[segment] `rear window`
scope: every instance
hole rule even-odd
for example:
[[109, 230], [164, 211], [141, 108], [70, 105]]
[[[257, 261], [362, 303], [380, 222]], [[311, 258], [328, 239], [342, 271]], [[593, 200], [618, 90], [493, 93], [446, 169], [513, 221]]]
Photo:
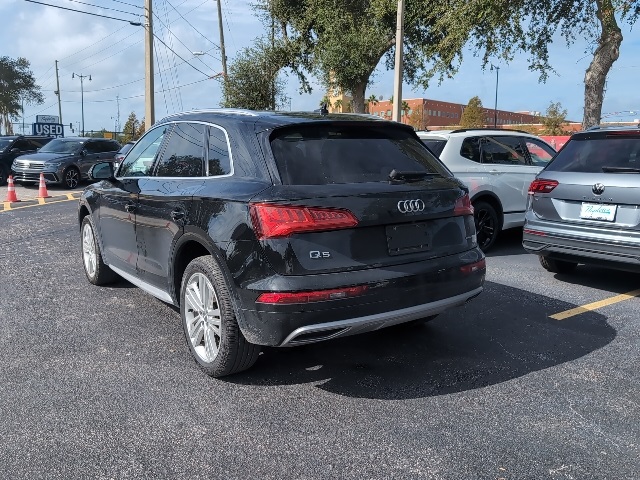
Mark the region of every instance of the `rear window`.
[[633, 136], [609, 134], [605, 137], [577, 139], [572, 138], [547, 166], [546, 171], [582, 172], [593, 173], [603, 173], [603, 167], [624, 168], [640, 168], [640, 136]]
[[422, 139], [422, 141], [435, 155], [440, 156], [447, 142], [446, 140], [442, 139]]
[[360, 126], [346, 125], [299, 125], [274, 131], [271, 141], [271, 146], [282, 182], [291, 185], [312, 185], [379, 182], [388, 182], [391, 171], [422, 172], [450, 176], [448, 172], [412, 133], [399, 128], [373, 125]]

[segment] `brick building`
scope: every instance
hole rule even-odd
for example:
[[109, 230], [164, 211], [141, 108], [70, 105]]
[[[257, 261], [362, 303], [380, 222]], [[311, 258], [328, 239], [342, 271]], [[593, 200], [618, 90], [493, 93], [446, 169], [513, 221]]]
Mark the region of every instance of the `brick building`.
[[[417, 99], [404, 99], [410, 108], [402, 113], [402, 123], [409, 123], [409, 116], [414, 120], [414, 125], [421, 129], [437, 127], [455, 126], [460, 124], [462, 114], [467, 105], [428, 99], [421, 98]], [[540, 123], [539, 112], [514, 112], [497, 110], [497, 126], [503, 126]], [[380, 100], [377, 104], [369, 103], [368, 108], [370, 113], [391, 120], [393, 104], [388, 100]], [[483, 108], [485, 116], [485, 125], [494, 126], [494, 110], [490, 108]]]

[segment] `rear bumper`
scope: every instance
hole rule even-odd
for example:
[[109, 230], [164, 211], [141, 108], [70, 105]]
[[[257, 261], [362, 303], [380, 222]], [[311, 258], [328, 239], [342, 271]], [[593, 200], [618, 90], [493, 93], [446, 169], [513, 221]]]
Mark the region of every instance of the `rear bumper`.
[[[485, 269], [481, 268], [467, 273], [460, 267], [481, 261], [485, 258], [478, 248], [463, 253], [428, 261], [396, 266], [330, 274], [299, 276], [275, 276], [264, 279], [238, 291], [242, 306], [240, 310], [240, 324], [244, 335], [252, 343], [274, 346], [287, 346], [308, 343], [380, 329], [388, 326], [438, 314], [446, 310], [463, 304], [480, 293], [484, 285]], [[282, 305], [256, 303], [257, 296], [264, 292], [307, 291], [338, 288], [365, 285], [367, 289], [365, 293], [355, 297], [308, 303]]]
[[559, 260], [600, 265], [605, 267], [636, 271], [640, 271], [640, 243], [632, 241], [631, 237], [618, 230], [607, 231], [596, 229], [592, 226], [564, 225], [556, 222], [540, 221], [527, 221], [524, 227], [523, 240], [523, 246], [528, 252]]

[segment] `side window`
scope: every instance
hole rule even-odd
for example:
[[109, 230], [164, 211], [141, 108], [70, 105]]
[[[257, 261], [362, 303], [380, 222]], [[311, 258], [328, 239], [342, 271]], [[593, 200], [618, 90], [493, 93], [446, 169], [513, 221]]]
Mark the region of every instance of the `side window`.
[[163, 125], [151, 129], [137, 142], [121, 165], [118, 171], [118, 176], [122, 177], [143, 176], [150, 176], [154, 161], [165, 134], [170, 130], [169, 126]]
[[12, 148], [16, 148], [20, 150], [21, 151], [28, 151], [33, 149], [29, 141], [22, 139], [20, 139], [15, 142]]
[[204, 136], [205, 126], [201, 124], [187, 123], [179, 123], [174, 126], [158, 164], [155, 175], [161, 177], [197, 177], [203, 175], [204, 167]]
[[483, 163], [517, 165], [526, 165], [527, 163], [524, 148], [518, 136], [496, 136], [494, 137], [486, 137], [482, 145], [482, 151]]
[[532, 165], [539, 166], [545, 166], [555, 154], [553, 149], [543, 142], [536, 139], [528, 138], [523, 138], [524, 142], [527, 149], [529, 153]]
[[84, 149], [90, 154], [100, 153], [103, 150], [101, 150], [99, 141], [87, 141], [84, 146]]
[[40, 141], [31, 139], [33, 140], [29, 140], [30, 145], [29, 149], [32, 150], [36, 150], [40, 148], [44, 145], [44, 143]]
[[480, 153], [480, 137], [469, 137], [464, 139], [461, 147], [460, 154], [463, 157], [473, 161], [479, 163], [481, 162]]
[[116, 143], [109, 140], [101, 140], [97, 142], [98, 144], [99, 151], [104, 153], [107, 152], [114, 152], [118, 150], [119, 148]]
[[225, 175], [231, 173], [231, 168], [230, 155], [226, 136], [223, 130], [217, 127], [209, 126], [208, 149], [207, 176], [216, 176]]

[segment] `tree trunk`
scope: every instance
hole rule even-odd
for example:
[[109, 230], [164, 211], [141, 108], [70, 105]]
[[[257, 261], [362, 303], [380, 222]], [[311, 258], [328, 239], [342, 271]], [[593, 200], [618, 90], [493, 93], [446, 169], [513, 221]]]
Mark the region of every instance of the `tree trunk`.
[[367, 81], [356, 84], [351, 92], [352, 96], [351, 109], [353, 113], [365, 113], [365, 92], [367, 84]]
[[597, 48], [594, 54], [592, 61], [585, 74], [584, 114], [583, 125], [584, 129], [600, 124], [604, 91], [607, 75], [613, 64], [619, 57], [619, 51], [623, 36], [615, 18], [615, 12], [611, 0], [597, 0], [597, 16], [602, 29]]

